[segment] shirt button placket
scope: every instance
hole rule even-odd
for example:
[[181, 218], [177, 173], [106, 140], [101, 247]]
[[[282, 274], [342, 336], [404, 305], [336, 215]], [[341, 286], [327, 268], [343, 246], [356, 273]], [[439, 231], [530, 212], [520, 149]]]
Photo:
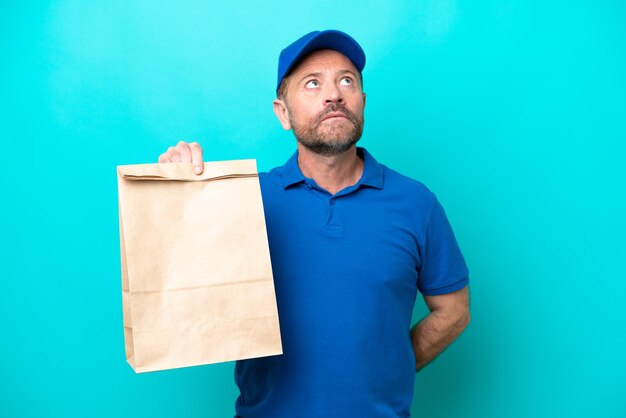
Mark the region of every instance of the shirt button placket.
[[330, 197], [328, 200], [328, 219], [326, 225], [326, 231], [336, 236], [341, 236], [342, 227], [337, 217], [336, 208], [336, 198]]

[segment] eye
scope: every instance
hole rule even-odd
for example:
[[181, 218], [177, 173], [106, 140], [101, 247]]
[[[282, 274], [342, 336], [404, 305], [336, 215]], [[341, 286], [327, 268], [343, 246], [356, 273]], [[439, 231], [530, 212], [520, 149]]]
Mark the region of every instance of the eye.
[[305, 85], [306, 88], [315, 88], [319, 87], [319, 82], [316, 80], [309, 80]]
[[340, 81], [340, 85], [352, 85], [353, 83], [353, 81], [351, 77], [343, 77]]

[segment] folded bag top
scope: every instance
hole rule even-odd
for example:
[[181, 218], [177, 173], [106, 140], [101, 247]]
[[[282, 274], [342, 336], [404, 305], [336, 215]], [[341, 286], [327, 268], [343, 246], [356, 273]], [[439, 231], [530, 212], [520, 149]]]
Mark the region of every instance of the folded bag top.
[[256, 165], [256, 160], [251, 159], [245, 160], [235, 160], [215, 162], [205, 162], [202, 174], [195, 174], [191, 163], [144, 164], [118, 166], [118, 172], [123, 179], [130, 180], [159, 180], [182, 181], [196, 181], [217, 180], [225, 178], [238, 177], [251, 177], [258, 176]]

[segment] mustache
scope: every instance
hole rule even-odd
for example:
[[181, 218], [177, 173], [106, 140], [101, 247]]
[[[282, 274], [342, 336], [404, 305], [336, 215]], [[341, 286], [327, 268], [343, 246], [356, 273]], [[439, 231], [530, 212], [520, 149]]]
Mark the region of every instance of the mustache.
[[359, 119], [356, 114], [355, 114], [348, 109], [342, 104], [338, 103], [331, 103], [328, 107], [317, 116], [316, 121], [316, 126], [321, 124], [322, 120], [331, 113], [337, 113], [337, 112], [341, 113], [352, 122], [355, 126], [359, 126]]

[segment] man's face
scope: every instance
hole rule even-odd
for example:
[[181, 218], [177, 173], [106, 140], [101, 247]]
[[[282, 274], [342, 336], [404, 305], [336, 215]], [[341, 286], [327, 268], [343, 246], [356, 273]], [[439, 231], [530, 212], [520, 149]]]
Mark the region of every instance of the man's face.
[[287, 83], [286, 96], [274, 101], [274, 109], [284, 129], [292, 129], [299, 143], [315, 153], [322, 155], [338, 155], [350, 149], [361, 137], [364, 121], [363, 113], [365, 100], [357, 69], [347, 57], [334, 50], [320, 50], [307, 55], [290, 74]]

